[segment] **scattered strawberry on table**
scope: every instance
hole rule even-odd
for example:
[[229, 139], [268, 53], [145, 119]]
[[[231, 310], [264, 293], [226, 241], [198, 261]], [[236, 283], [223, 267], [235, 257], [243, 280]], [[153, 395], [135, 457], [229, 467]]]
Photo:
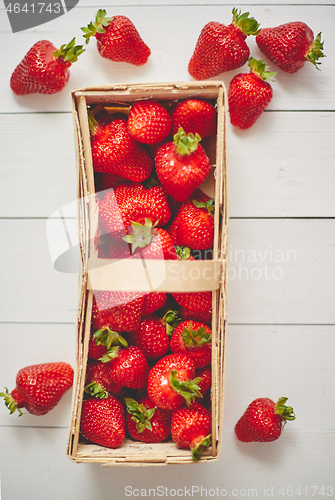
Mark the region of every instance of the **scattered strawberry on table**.
[[87, 27], [81, 28], [84, 33], [84, 37], [87, 44], [92, 36], [96, 38], [98, 51], [101, 56], [110, 60], [118, 62], [124, 62], [139, 66], [146, 63], [151, 53], [150, 49], [142, 39], [133, 23], [129, 18], [120, 15], [112, 17], [106, 17], [106, 11], [103, 9], [99, 9], [94, 22], [89, 23]]
[[233, 17], [232, 23], [227, 26], [218, 22], [211, 21], [205, 25], [200, 34], [188, 66], [188, 70], [191, 76], [197, 80], [207, 79], [218, 75], [223, 72], [235, 69], [240, 67], [247, 62], [250, 55], [250, 50], [244, 39], [251, 35], [257, 35], [259, 31], [259, 25], [255, 18], [249, 17], [249, 12], [241, 14], [235, 7], [232, 11]]
[[10, 80], [10, 86], [15, 94], [21, 95], [37, 93], [46, 94], [53, 94], [61, 91], [68, 82], [70, 75], [69, 68], [85, 50], [82, 45], [75, 45], [75, 37], [68, 44], [64, 44], [58, 50], [50, 41], [44, 40], [38, 41], [32, 46], [18, 66], [15, 69]]
[[258, 441], [259, 442], [271, 442], [277, 440], [280, 436], [284, 426], [288, 420], [295, 420], [293, 408], [285, 405], [287, 398], [281, 397], [276, 403], [268, 398], [259, 398], [252, 401], [241, 418], [240, 418], [235, 427], [235, 432], [239, 441], [246, 442]]
[[320, 64], [319, 59], [325, 57], [323, 53], [323, 42], [321, 42], [321, 32], [314, 38], [313, 31], [304, 22], [297, 21], [287, 23], [276, 27], [262, 28], [256, 38], [256, 43], [263, 54], [274, 64], [284, 71], [292, 74], [301, 69], [307, 61], [311, 62], [317, 69]]
[[228, 93], [228, 100], [231, 124], [243, 130], [250, 128], [260, 116], [271, 101], [273, 94], [272, 88], [267, 80], [271, 80], [276, 74], [276, 72], [270, 72], [262, 59], [258, 60], [251, 57], [248, 62], [250, 69], [250, 73], [240, 73], [233, 78], [230, 83]]
[[47, 413], [57, 405], [64, 393], [72, 387], [74, 374], [72, 367], [68, 364], [63, 362], [48, 363], [33, 365], [22, 368], [17, 374], [16, 379], [16, 387], [9, 393], [7, 387], [5, 393], [1, 391], [0, 396], [4, 397], [5, 403], [11, 414], [17, 410], [20, 416], [23, 414], [21, 408], [25, 408], [31, 415], [43, 415]]

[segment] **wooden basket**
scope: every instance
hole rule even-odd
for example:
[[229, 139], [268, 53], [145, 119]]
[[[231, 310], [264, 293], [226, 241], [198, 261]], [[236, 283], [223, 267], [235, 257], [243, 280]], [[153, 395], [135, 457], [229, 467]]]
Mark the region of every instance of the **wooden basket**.
[[[72, 92], [73, 111], [77, 156], [79, 215], [79, 230], [82, 264], [79, 286], [79, 305], [77, 323], [77, 367], [74, 385], [71, 421], [67, 453], [69, 458], [76, 462], [97, 462], [106, 465], [155, 465], [193, 463], [190, 450], [180, 449], [172, 440], [161, 443], [149, 444], [126, 439], [118, 449], [111, 449], [88, 443], [79, 433], [91, 326], [93, 290], [124, 290], [123, 265], [132, 266], [132, 289], [139, 291], [163, 291], [167, 292], [212, 291], [212, 378], [211, 401], [212, 423], [212, 445], [204, 451], [200, 463], [218, 459], [221, 447], [224, 391], [224, 350], [226, 319], [226, 265], [228, 217], [227, 212], [226, 137], [226, 115], [227, 99], [223, 82], [209, 81], [210, 82], [146, 84], [107, 86], [80, 89]], [[153, 99], [166, 102], [188, 98], [208, 99], [216, 105], [218, 114], [217, 134], [201, 142], [212, 164], [212, 172], [200, 188], [209, 195], [215, 197], [215, 207], [214, 226], [215, 230], [213, 260], [197, 261], [147, 261], [150, 277], [161, 273], [162, 278], [154, 283], [149, 279], [143, 280], [143, 274], [148, 275], [140, 260], [109, 261], [98, 259], [94, 239], [97, 226], [97, 210], [88, 118], [88, 108], [102, 106], [112, 113], [123, 109], [139, 99]], [[179, 278], [175, 279], [177, 271]]]

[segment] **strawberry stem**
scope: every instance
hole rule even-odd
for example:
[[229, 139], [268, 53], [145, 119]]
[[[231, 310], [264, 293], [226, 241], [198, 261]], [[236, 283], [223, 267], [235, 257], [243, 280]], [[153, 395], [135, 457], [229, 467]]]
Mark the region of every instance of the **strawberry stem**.
[[313, 64], [316, 68], [316, 69], [320, 70], [321, 69], [317, 66], [321, 64], [322, 63], [317, 61], [320, 58], [326, 57], [323, 53], [322, 51], [324, 42], [321, 42], [321, 31], [316, 37], [310, 49], [310, 51], [306, 54], [305, 58]]
[[142, 404], [138, 404], [138, 402], [132, 398], [124, 398], [126, 405], [128, 413], [132, 415], [131, 419], [136, 423], [136, 429], [138, 433], [142, 433], [146, 429], [152, 431], [152, 426], [150, 421], [153, 416], [155, 412], [155, 408], [147, 408]]
[[177, 245], [176, 247], [175, 245], [175, 249], [179, 260], [189, 260], [192, 255], [191, 253], [191, 249], [189, 247], [185, 246], [181, 246]]
[[101, 344], [105, 345], [107, 349], [109, 349], [113, 346], [121, 345], [125, 347], [129, 346], [128, 345], [127, 341], [121, 336], [119, 332], [112, 331], [107, 327], [105, 327], [101, 329], [96, 331], [93, 335], [95, 342], [97, 345], [101, 345]]
[[209, 213], [213, 216], [214, 216], [215, 202], [214, 198], [211, 198], [211, 199], [205, 202], [201, 202], [196, 200], [192, 200], [193, 204], [198, 208], [206, 208]]
[[174, 134], [173, 140], [179, 155], [184, 156], [188, 155], [197, 150], [198, 144], [201, 140], [200, 134], [196, 133], [195, 135], [192, 133], [186, 134], [183, 128], [181, 126], [175, 136]]
[[166, 325], [166, 332], [169, 337], [173, 332], [176, 327], [180, 324], [182, 320], [178, 315], [178, 311], [168, 310], [163, 317], [162, 320]]
[[280, 397], [282, 398], [279, 398], [275, 406], [275, 413], [281, 416], [282, 418], [285, 422], [284, 422], [285, 424], [287, 420], [293, 420], [295, 419], [295, 415], [292, 407], [288, 406], [285, 405], [286, 402], [288, 398], [284, 397]]
[[77, 61], [79, 55], [83, 53], [86, 49], [83, 49], [83, 45], [75, 45], [75, 38], [73, 38], [68, 44], [64, 44], [57, 50], [53, 52], [53, 56], [61, 61], [64, 61], [71, 64]]
[[276, 81], [272, 78], [278, 73], [276, 72], [272, 72], [268, 71], [268, 67], [264, 61], [263, 60], [263, 59], [258, 60], [254, 59], [256, 58], [250, 57], [248, 61], [248, 65], [250, 68], [250, 72], [252, 72], [259, 76], [262, 80], [267, 81], [265, 80]]
[[21, 416], [23, 413], [19, 407], [18, 406], [17, 402], [13, 396], [8, 392], [8, 388], [6, 386], [5, 389], [5, 394], [4, 392], [0, 392], [0, 397], [4, 397], [5, 404], [8, 409], [10, 410], [10, 414], [13, 414], [16, 410], [19, 412], [19, 416]]
[[210, 343], [212, 339], [212, 335], [206, 332], [205, 327], [201, 326], [198, 330], [193, 330], [192, 325], [192, 321], [190, 321], [188, 328], [184, 326], [181, 335], [184, 345], [193, 347], [200, 346], [207, 343]]
[[131, 221], [132, 233], [121, 238], [127, 243], [132, 245], [132, 252], [134, 253], [137, 248], [144, 248], [150, 245], [155, 235], [153, 232], [154, 227], [158, 224], [158, 220], [154, 225], [150, 219], [145, 218], [145, 223], [143, 224], [136, 222]]
[[192, 447], [193, 443], [191, 443], [192, 459], [197, 463], [200, 459], [202, 454], [202, 450], [207, 447], [210, 446], [211, 442], [211, 434], [210, 434], [199, 441], [193, 446]]
[[260, 25], [253, 17], [249, 17], [249, 12], [241, 14], [241, 11], [233, 8], [232, 12], [233, 16], [233, 24], [237, 26], [246, 36], [253, 35], [257, 35], [260, 31]]
[[196, 397], [203, 397], [200, 391], [199, 383], [201, 382], [202, 378], [198, 377], [192, 380], [188, 380], [180, 382], [178, 378], [178, 370], [170, 370], [170, 374], [169, 381], [172, 388], [175, 391], [185, 399], [187, 406], [190, 406], [192, 402], [194, 402]]
[[85, 386], [84, 391], [94, 397], [100, 399], [104, 399], [108, 398], [109, 394], [103, 387], [102, 385], [93, 381]]
[[84, 33], [83, 37], [86, 39], [86, 44], [88, 44], [90, 39], [90, 37], [94, 36], [95, 37], [97, 33], [102, 34], [106, 32], [104, 27], [108, 26], [108, 24], [115, 18], [112, 18], [106, 17], [106, 10], [102, 9], [99, 9], [96, 15], [95, 22], [93, 23], [89, 23], [87, 27], [82, 27], [81, 29]]

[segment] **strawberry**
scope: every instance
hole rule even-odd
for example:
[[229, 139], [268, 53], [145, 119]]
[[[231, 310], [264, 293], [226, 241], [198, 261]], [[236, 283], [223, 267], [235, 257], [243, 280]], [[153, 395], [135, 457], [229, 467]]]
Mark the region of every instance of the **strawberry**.
[[115, 259], [122, 259], [131, 258], [132, 254], [131, 249], [129, 244], [122, 240], [113, 240], [109, 245], [106, 254], [106, 258]]
[[142, 314], [143, 302], [143, 296], [138, 296], [138, 293], [132, 292], [102, 291], [95, 291], [94, 296], [92, 312], [92, 325], [93, 329], [98, 330], [108, 327], [112, 330], [123, 331], [131, 331], [135, 329], [139, 323]]
[[206, 196], [207, 201], [198, 201], [192, 198], [184, 202], [178, 211], [176, 217], [172, 222], [169, 231], [175, 245], [184, 247], [185, 246], [193, 250], [203, 250], [211, 248], [214, 242], [214, 198], [210, 198]]
[[228, 96], [228, 101], [231, 124], [241, 129], [247, 129], [251, 127], [271, 101], [273, 93], [271, 85], [266, 81], [276, 75], [276, 72], [269, 72], [266, 65], [262, 59], [258, 61], [251, 57], [248, 62], [250, 68], [250, 72], [237, 74], [231, 81], [229, 85]]
[[198, 384], [200, 393], [202, 394], [202, 397], [204, 397], [211, 386], [211, 370], [210, 366], [207, 366], [196, 370], [196, 377], [202, 378], [201, 379], [201, 380]]
[[183, 202], [187, 200], [195, 189], [205, 180], [209, 173], [210, 169], [210, 162], [203, 147], [199, 143], [201, 137], [197, 134], [186, 134], [181, 126], [175, 135], [173, 141], [162, 145], [158, 150], [155, 156], [155, 163], [157, 176], [159, 180], [168, 193], [177, 201]]
[[122, 238], [125, 241], [132, 244], [132, 251], [135, 258], [150, 259], [164, 259], [177, 260], [178, 258], [173, 242], [168, 232], [161, 228], [156, 228], [152, 226], [152, 221], [147, 219], [144, 224], [132, 222], [132, 228], [130, 234]]
[[14, 93], [18, 95], [22, 95], [35, 93], [48, 94], [53, 94], [62, 90], [68, 82], [70, 74], [69, 67], [77, 60], [79, 55], [85, 51], [82, 45], [75, 47], [75, 37], [69, 43], [61, 46], [59, 50], [49, 41], [45, 40], [38, 41], [32, 46], [18, 66], [15, 69], [11, 77], [10, 86]]
[[29, 413], [33, 415], [43, 415], [47, 413], [57, 405], [64, 393], [72, 387], [74, 374], [72, 367], [68, 364], [63, 362], [48, 363], [33, 365], [22, 368], [17, 374], [16, 379], [16, 388], [9, 394], [7, 387], [5, 393], [1, 392], [0, 396], [5, 398], [5, 403], [11, 414], [17, 409], [21, 417], [22, 413], [21, 408], [26, 408]]
[[150, 398], [158, 408], [173, 410], [179, 408], [186, 401], [188, 405], [198, 397], [202, 397], [198, 386], [199, 378], [194, 378], [195, 374], [195, 366], [193, 361], [185, 354], [175, 353], [163, 357], [151, 368], [148, 378], [147, 391]]
[[284, 24], [277, 27], [261, 29], [256, 38], [256, 43], [263, 54], [274, 64], [284, 71], [292, 74], [302, 68], [306, 61], [310, 62], [317, 68], [321, 64], [318, 59], [324, 57], [323, 51], [323, 42], [321, 42], [321, 32], [316, 36], [315, 41], [313, 32], [305, 23], [297, 21]]
[[116, 448], [121, 445], [125, 438], [125, 423], [123, 406], [114, 396], [110, 395], [107, 399], [100, 399], [94, 398], [88, 399], [83, 402], [81, 418], [80, 431], [83, 437], [88, 440], [101, 446], [111, 448]]
[[185, 320], [189, 320], [191, 319], [195, 321], [198, 321], [205, 324], [210, 325], [212, 321], [212, 312], [210, 308], [210, 310], [202, 311], [203, 310], [192, 311], [184, 307], [181, 307], [179, 313], [182, 319]]
[[103, 191], [111, 189], [113, 189], [119, 184], [127, 182], [126, 178], [120, 176], [112, 173], [102, 173], [96, 172], [94, 178], [95, 176], [95, 183], [96, 189], [95, 187], [96, 192]]
[[114, 351], [114, 358], [109, 363], [109, 374], [114, 383], [119, 384], [132, 389], [143, 389], [146, 385], [149, 369], [147, 361], [141, 349], [135, 346], [130, 346], [124, 349], [118, 348]]
[[165, 355], [169, 347], [169, 337], [167, 332], [166, 323], [156, 315], [153, 314], [142, 318], [138, 327], [131, 334], [131, 338], [130, 342], [140, 348], [148, 359], [150, 360], [159, 358]]
[[171, 212], [167, 200], [167, 196], [166, 192], [162, 186], [157, 186], [147, 189], [142, 185], [137, 183], [132, 185], [124, 184], [118, 185], [113, 192], [107, 192], [102, 200], [99, 204], [99, 215], [105, 227], [112, 233], [114, 238], [128, 234], [132, 222], [144, 224], [146, 219], [159, 226], [164, 226], [170, 220]]
[[190, 407], [184, 406], [172, 412], [171, 434], [173, 441], [183, 448], [190, 448], [192, 452], [192, 458], [196, 463], [200, 460], [203, 449], [211, 445], [211, 413], [198, 403], [193, 403]]
[[176, 301], [179, 305], [188, 309], [188, 310], [195, 311], [203, 312], [208, 311], [212, 308], [212, 292], [207, 291], [205, 292], [195, 292], [173, 293], [171, 294]]
[[268, 398], [260, 398], [253, 400], [235, 426], [235, 432], [238, 439], [243, 442], [250, 442], [254, 441], [263, 442], [270, 442], [278, 439], [287, 420], [294, 420], [295, 416], [292, 408], [285, 405], [287, 398], [283, 397], [278, 399], [277, 404]]
[[196, 321], [188, 320], [180, 323], [174, 331], [171, 337], [170, 344], [171, 351], [174, 353], [182, 353], [189, 356], [194, 362], [196, 368], [201, 368], [207, 366], [211, 361], [211, 356], [212, 352], [211, 348], [212, 330], [206, 325]]
[[106, 357], [109, 350], [114, 346], [120, 345], [127, 346], [126, 340], [118, 333], [111, 330], [106, 326], [99, 330], [98, 330], [91, 334], [89, 342], [89, 350], [88, 354], [90, 358], [94, 359], [99, 360]]
[[153, 443], [163, 441], [168, 438], [170, 434], [172, 413], [171, 411], [159, 408], [151, 401], [147, 394], [143, 394], [139, 399], [138, 402], [131, 398], [125, 398], [127, 410], [126, 417], [126, 426], [128, 431], [132, 438], [142, 442]]
[[235, 8], [232, 10], [233, 18], [232, 23], [227, 26], [216, 22], [210, 22], [205, 25], [201, 32], [192, 56], [189, 62], [188, 69], [191, 76], [198, 80], [207, 79], [215, 76], [223, 72], [235, 69], [240, 67], [247, 62], [250, 52], [245, 40], [248, 35], [257, 35], [259, 31], [259, 25], [255, 19], [249, 16], [248, 12], [243, 14]]
[[164, 306], [167, 300], [167, 296], [165, 292], [153, 292], [146, 294], [144, 297], [142, 314], [147, 315], [151, 314], [159, 309]]
[[101, 361], [92, 361], [87, 365], [85, 387], [85, 392], [97, 398], [107, 398], [109, 394], [117, 395], [122, 392], [123, 386], [112, 381], [109, 375], [109, 368], [108, 364]]
[[137, 101], [131, 106], [127, 123], [128, 130], [132, 138], [141, 143], [148, 144], [154, 144], [164, 140], [169, 135], [171, 128], [171, 118], [166, 108], [156, 101], [148, 100], [143, 100]]
[[181, 126], [187, 135], [190, 133], [194, 134], [198, 133], [202, 139], [203, 139], [216, 133], [217, 119], [217, 113], [215, 108], [213, 105], [206, 101], [198, 99], [188, 99], [184, 100], [178, 101], [171, 106], [170, 112], [172, 123], [172, 134], [175, 135]]
[[89, 113], [89, 122], [91, 134], [91, 144], [93, 164], [93, 168], [95, 172], [107, 173], [116, 175], [130, 180], [134, 182], [141, 182], [148, 178], [154, 165], [150, 155], [141, 144], [132, 139], [127, 128], [127, 121], [124, 119], [119, 119], [107, 124], [97, 122], [93, 116]]
[[102, 57], [118, 62], [126, 62], [138, 66], [140, 66], [146, 63], [151, 53], [149, 47], [145, 44], [131, 20], [124, 16], [115, 16], [111, 18], [106, 17], [106, 11], [100, 8], [96, 15], [95, 23], [91, 23], [86, 27], [81, 28], [84, 33], [84, 37], [87, 44], [92, 36], [96, 37], [97, 41], [97, 47], [98, 51]]

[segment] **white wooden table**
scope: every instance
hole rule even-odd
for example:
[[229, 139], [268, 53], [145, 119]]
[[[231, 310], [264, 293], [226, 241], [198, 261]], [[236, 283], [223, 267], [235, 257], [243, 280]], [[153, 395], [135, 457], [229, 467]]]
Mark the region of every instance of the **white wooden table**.
[[[46, 237], [46, 220], [56, 209], [76, 198], [75, 157], [69, 90], [89, 85], [192, 80], [187, 71], [187, 65], [202, 26], [212, 20], [229, 23], [233, 6], [249, 12], [264, 26], [274, 26], [293, 20], [305, 21], [316, 33], [322, 31], [325, 53], [320, 72], [308, 63], [295, 76], [279, 72], [273, 85], [274, 97], [267, 110], [251, 129], [243, 131], [228, 128], [228, 147], [230, 227], [229, 294], [224, 431], [222, 455], [218, 462], [201, 466], [142, 468], [103, 468], [97, 465], [74, 464], [65, 455], [72, 394], [67, 393], [55, 410], [43, 417], [9, 415], [4, 405], [0, 406], [0, 445], [1, 499], [12, 500], [20, 495], [28, 500], [61, 499], [84, 500], [118, 498], [139, 495], [188, 498], [221, 497], [294, 498], [327, 498], [335, 495], [335, 434], [334, 425], [335, 403], [335, 293], [335, 187], [335, 123], [334, 6], [332, 1], [267, 0], [266, 4], [251, 4], [244, 0], [236, 4], [214, 0], [207, 4], [200, 0], [144, 0], [122, 0], [115, 5], [109, 0], [103, 0], [96, 6], [92, 0], [80, 0], [79, 5], [66, 15], [39, 27], [13, 34], [3, 4], [0, 11], [1, 84], [1, 186], [0, 209], [1, 246], [0, 387], [14, 388], [16, 371], [25, 365], [60, 360], [75, 364], [75, 322], [77, 302], [77, 275], [57, 273], [52, 267]], [[38, 95], [16, 98], [9, 88], [10, 75], [27, 50], [39, 39], [49, 39], [57, 46], [81, 35], [80, 27], [92, 21], [98, 7], [105, 7], [109, 16], [121, 14], [131, 19], [152, 51], [149, 62], [140, 68], [104, 60], [97, 54], [94, 39], [71, 70], [71, 79], [65, 91], [50, 97]], [[296, 411], [296, 421], [288, 423], [280, 440], [269, 444], [241, 444], [235, 439], [233, 429], [248, 404], [256, 397], [277, 398], [284, 395]], [[254, 39], [247, 40], [254, 58], [261, 58]], [[231, 78], [241, 70], [221, 75], [227, 87]]]

